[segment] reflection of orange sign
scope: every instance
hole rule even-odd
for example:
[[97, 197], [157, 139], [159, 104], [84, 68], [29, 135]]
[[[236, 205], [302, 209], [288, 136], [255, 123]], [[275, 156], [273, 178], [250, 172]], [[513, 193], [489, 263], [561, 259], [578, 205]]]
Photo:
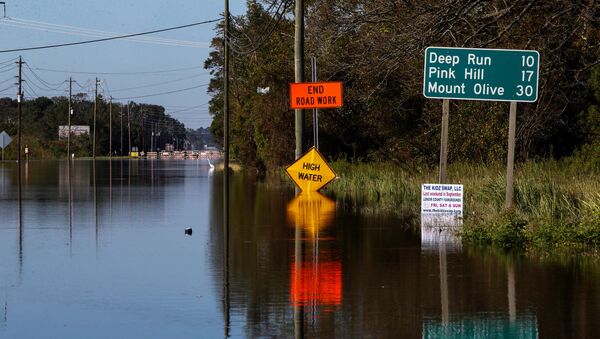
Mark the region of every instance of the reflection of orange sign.
[[290, 202], [287, 207], [287, 214], [289, 222], [294, 224], [297, 227], [301, 227], [309, 231], [313, 234], [326, 227], [331, 223], [334, 217], [336, 206], [335, 202], [327, 197], [317, 192], [313, 192], [309, 193], [301, 193]]
[[333, 262], [304, 262], [300, 264], [297, 271], [296, 266], [293, 262], [291, 268], [291, 301], [294, 306], [303, 306], [320, 304], [321, 305], [340, 305], [342, 302], [342, 271], [341, 262], [337, 261]]
[[342, 107], [342, 82], [314, 82], [310, 83], [290, 83], [290, 105], [292, 109], [326, 108], [337, 108]]

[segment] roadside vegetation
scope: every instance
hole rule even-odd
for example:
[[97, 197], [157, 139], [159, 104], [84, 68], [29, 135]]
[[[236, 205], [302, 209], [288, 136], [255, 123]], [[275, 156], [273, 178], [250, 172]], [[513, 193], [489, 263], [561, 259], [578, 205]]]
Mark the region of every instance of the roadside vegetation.
[[[499, 162], [492, 165], [459, 163], [450, 165], [448, 171], [448, 183], [464, 184], [464, 225], [459, 234], [466, 244], [490, 245], [507, 250], [525, 251], [539, 255], [573, 253], [598, 255], [600, 251], [600, 151], [597, 145], [581, 151], [575, 156], [561, 160], [530, 161], [517, 165], [516, 172], [514, 209], [510, 211], [505, 210], [505, 165]], [[419, 227], [421, 183], [437, 183], [437, 168], [403, 168], [391, 163], [351, 163], [347, 161], [335, 161], [333, 166], [341, 179], [332, 183], [326, 192], [336, 197], [343, 207], [367, 214], [394, 214], [405, 220], [414, 220], [410, 226]]]
[[[28, 146], [31, 159], [48, 159], [67, 158], [67, 137], [59, 138], [59, 126], [68, 126], [68, 97], [61, 96], [52, 98], [42, 97], [24, 101], [22, 109], [22, 147]], [[152, 129], [162, 132], [160, 137], [155, 138], [159, 148], [164, 149], [166, 143], [186, 140], [186, 133], [190, 134], [190, 140], [206, 142], [207, 138], [201, 139], [202, 130], [186, 130], [183, 124], [166, 113], [162, 106], [129, 102], [129, 121], [131, 132], [131, 145], [141, 150], [150, 150]], [[112, 103], [112, 136], [111, 134], [109, 113], [111, 109], [105, 97], [99, 97], [98, 101], [96, 125], [97, 140], [96, 141], [96, 155], [109, 155], [110, 138], [112, 138], [113, 155], [126, 155], [129, 143], [127, 104]], [[90, 98], [84, 93], [73, 94], [72, 106], [74, 111], [71, 124], [89, 126], [90, 134], [71, 137], [71, 151], [78, 158], [92, 155], [92, 142], [94, 98]], [[0, 99], [0, 132], [5, 130], [14, 140], [5, 150], [5, 159], [16, 159], [18, 121], [17, 100], [5, 97]]]
[[[384, 0], [324, 0], [306, 2], [306, 32], [305, 57], [316, 56], [319, 80], [343, 81], [344, 107], [319, 111], [320, 151], [329, 159], [344, 159], [332, 163], [341, 177], [326, 189], [344, 206], [366, 213], [393, 213], [418, 223], [421, 183], [437, 181], [441, 119], [441, 101], [423, 98], [423, 62], [425, 47], [436, 46], [535, 50], [540, 53], [539, 94], [536, 103], [519, 103], [517, 108], [515, 206], [512, 212], [504, 212], [506, 151], [509, 107], [507, 103], [455, 100], [450, 101], [448, 182], [465, 184], [465, 227], [462, 236], [465, 242], [542, 252], [555, 252], [559, 249], [588, 253], [598, 251], [599, 227], [598, 223], [600, 132], [600, 3], [562, 0], [541, 2], [506, 1], [432, 0], [404, 2]], [[289, 107], [289, 83], [294, 81], [294, 19], [292, 1], [248, 0], [246, 13], [234, 17], [229, 35], [233, 52], [231, 77], [230, 130], [232, 155], [246, 166], [262, 172], [278, 169], [294, 161], [294, 114]], [[212, 44], [213, 50], [204, 65], [213, 75], [208, 91], [212, 98], [209, 109], [214, 118], [211, 128], [216, 140], [223, 140], [223, 26], [219, 23]], [[312, 114], [306, 113], [305, 140], [312, 140]], [[256, 90], [269, 87], [269, 92]]]

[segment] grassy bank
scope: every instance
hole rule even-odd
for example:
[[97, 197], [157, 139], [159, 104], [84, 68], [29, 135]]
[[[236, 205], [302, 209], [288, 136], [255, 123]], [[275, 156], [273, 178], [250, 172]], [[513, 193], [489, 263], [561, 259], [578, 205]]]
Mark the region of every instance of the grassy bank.
[[[519, 249], [542, 254], [563, 252], [600, 253], [600, 171], [596, 163], [591, 165], [576, 158], [560, 161], [529, 162], [517, 165], [515, 173], [515, 208], [511, 211], [505, 211], [505, 168], [503, 164], [490, 165], [452, 164], [448, 170], [448, 183], [464, 184], [464, 227], [461, 233], [463, 242], [496, 246], [507, 249]], [[392, 164], [356, 164], [340, 161], [332, 163], [342, 180], [337, 180], [327, 189], [346, 207], [362, 213], [389, 213], [414, 220], [414, 226], [418, 226], [420, 209], [420, 188], [422, 183], [435, 183], [437, 179], [437, 169], [405, 169]]]

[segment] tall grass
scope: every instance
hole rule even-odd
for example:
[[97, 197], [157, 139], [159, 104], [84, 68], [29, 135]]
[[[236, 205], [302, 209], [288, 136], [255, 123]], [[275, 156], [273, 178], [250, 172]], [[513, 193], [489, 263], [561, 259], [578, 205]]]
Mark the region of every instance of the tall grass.
[[[505, 208], [505, 166], [501, 164], [451, 164], [448, 169], [448, 183], [464, 185], [464, 225], [463, 240], [467, 242], [495, 244], [505, 248], [522, 248], [543, 252], [558, 249], [574, 249], [578, 251], [592, 252], [600, 250], [600, 171], [596, 168], [583, 170], [572, 162], [547, 160], [542, 162], [528, 162], [517, 165], [515, 173], [514, 210], [507, 212]], [[327, 190], [344, 206], [362, 213], [375, 214], [392, 214], [417, 220], [420, 212], [420, 184], [437, 182], [437, 169], [404, 169], [394, 164], [366, 163], [353, 164], [343, 161], [337, 161], [332, 164], [340, 179], [333, 182]]]

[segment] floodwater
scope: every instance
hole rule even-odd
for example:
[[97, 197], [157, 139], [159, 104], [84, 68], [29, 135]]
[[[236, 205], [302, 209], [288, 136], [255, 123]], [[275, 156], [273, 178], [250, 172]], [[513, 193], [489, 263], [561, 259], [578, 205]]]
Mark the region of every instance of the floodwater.
[[[600, 337], [600, 264], [591, 260], [554, 263], [465, 248], [453, 239], [408, 228], [406, 221], [390, 218], [358, 216], [344, 210], [333, 199], [320, 195], [294, 197], [293, 187], [286, 181], [259, 182], [235, 173], [231, 181], [229, 231], [223, 225], [223, 178], [201, 161], [111, 161], [75, 161], [70, 169], [67, 161], [31, 162], [23, 164], [22, 207], [19, 213], [16, 163], [0, 163], [0, 338], [194, 338], [245, 337], [428, 338], [596, 338]], [[185, 235], [185, 228], [192, 228], [192, 235]]]

